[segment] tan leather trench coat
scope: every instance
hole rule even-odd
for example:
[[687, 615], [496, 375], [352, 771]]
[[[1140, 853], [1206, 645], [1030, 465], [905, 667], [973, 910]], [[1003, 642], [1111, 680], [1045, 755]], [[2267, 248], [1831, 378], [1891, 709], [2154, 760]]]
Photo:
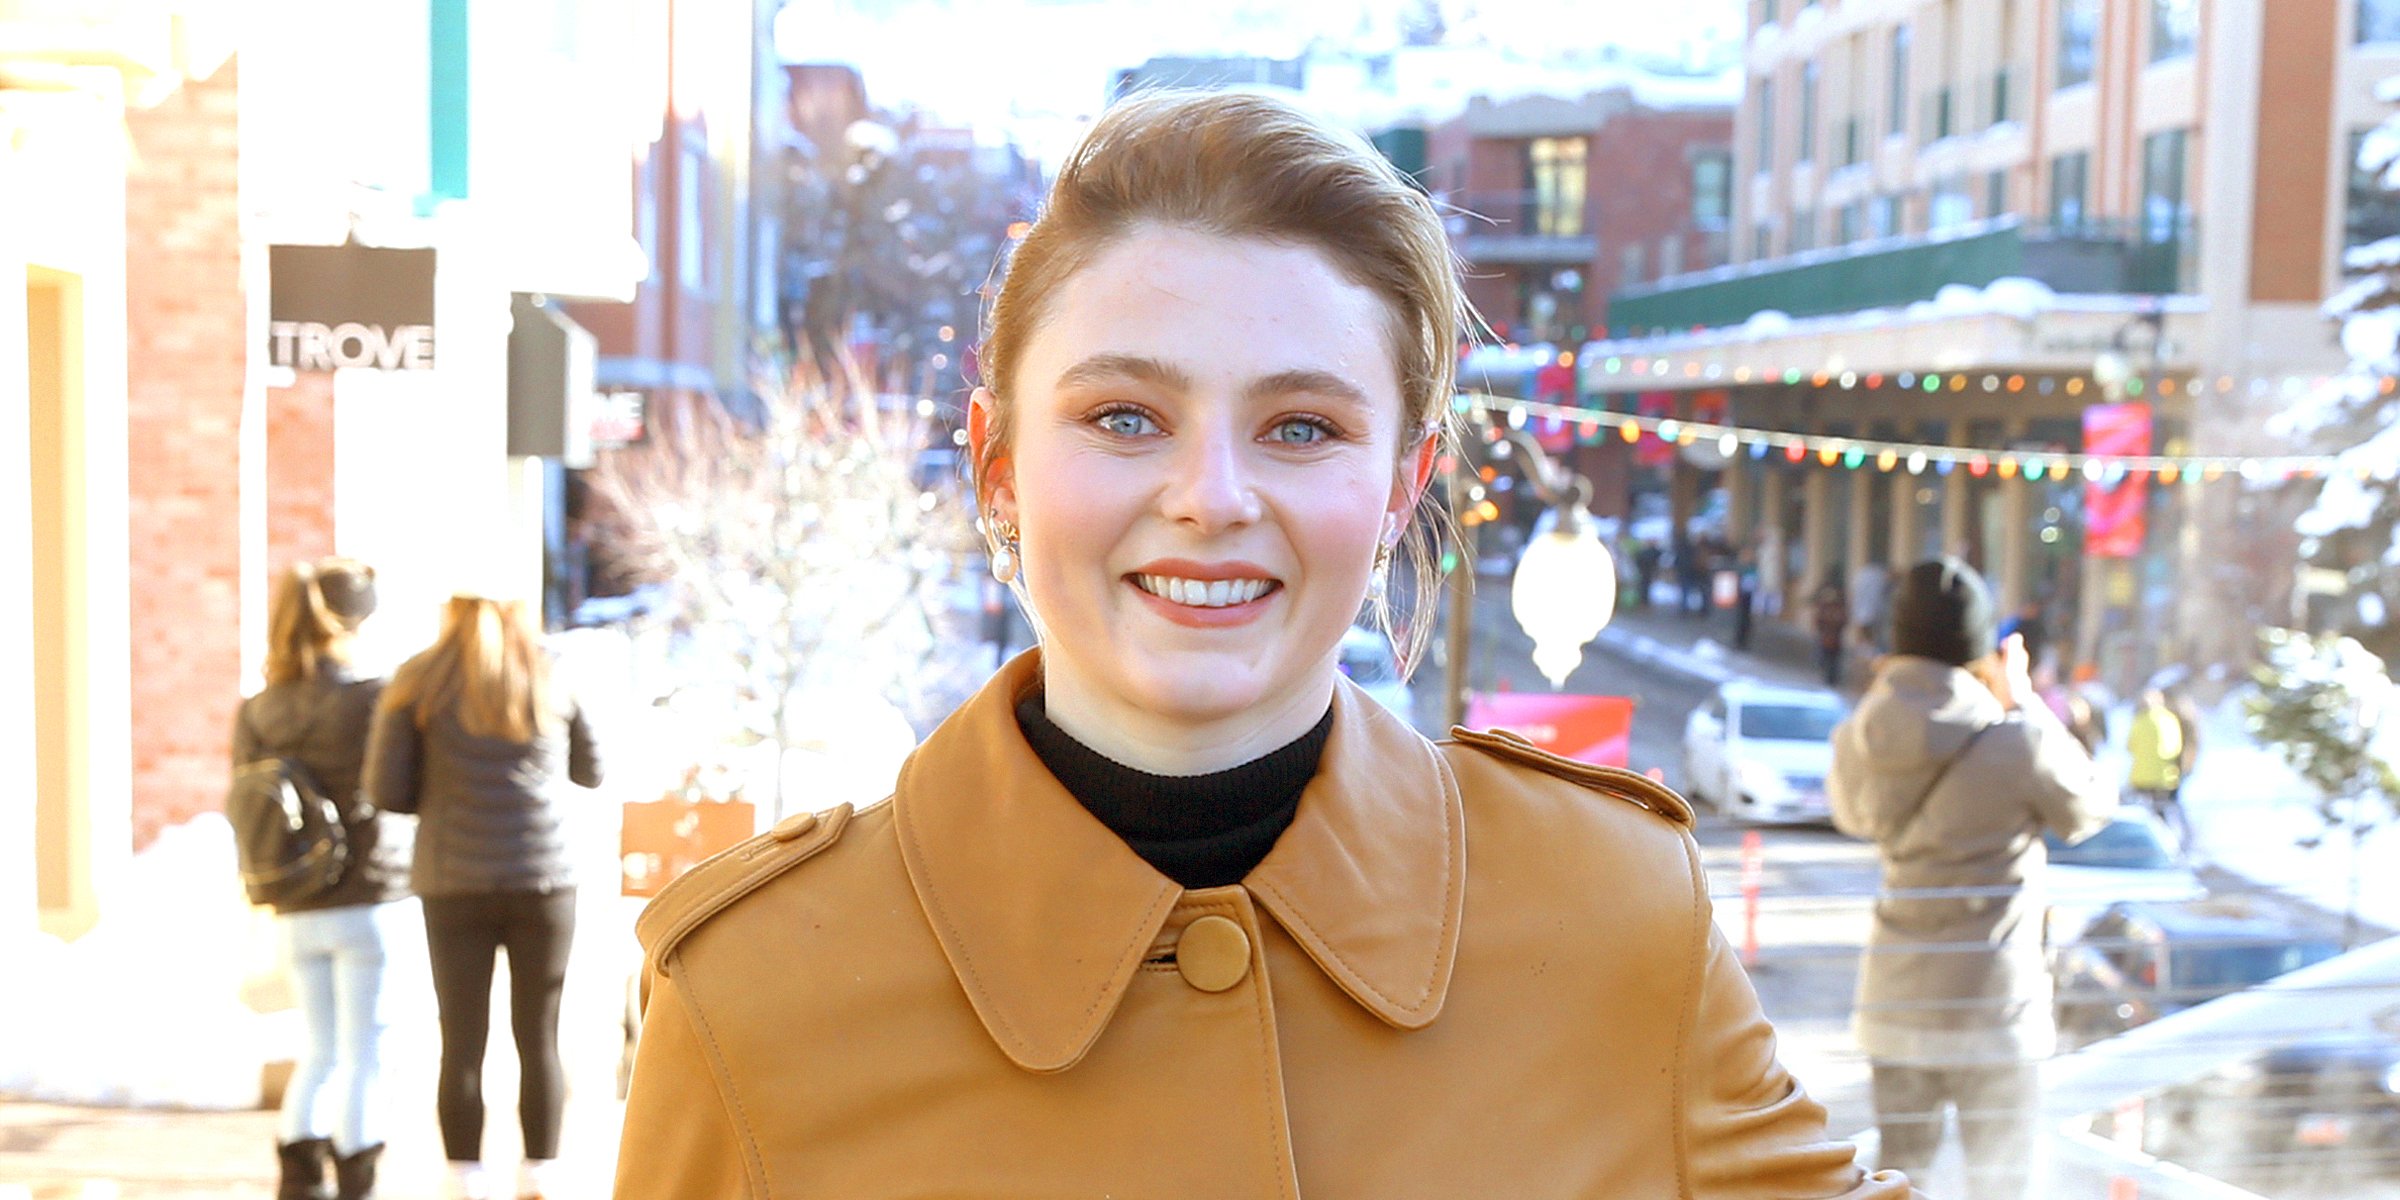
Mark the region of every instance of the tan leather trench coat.
[[1638, 775], [1563, 761], [1493, 734], [1431, 744], [1344, 681], [1327, 747], [1288, 832], [1242, 885], [1187, 891], [1155, 871], [1061, 788], [1021, 737], [1011, 709], [1041, 679], [1036, 655], [1013, 661], [908, 759], [889, 802], [798, 818], [691, 871], [645, 913], [645, 1026], [632, 1078], [616, 1193], [623, 1200], [744, 1197], [1267, 1198], [1671, 1197], [1883, 1200], [1912, 1194], [1899, 1175], [1865, 1176], [1776, 1058], [1772, 1030], [1713, 923], [1684, 802]]

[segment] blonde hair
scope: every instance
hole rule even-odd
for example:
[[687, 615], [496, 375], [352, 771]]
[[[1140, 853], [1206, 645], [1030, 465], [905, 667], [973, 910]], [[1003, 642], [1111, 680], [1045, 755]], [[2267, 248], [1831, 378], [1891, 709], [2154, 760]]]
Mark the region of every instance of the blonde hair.
[[[1321, 252], [1346, 278], [1380, 296], [1390, 311], [1388, 334], [1402, 394], [1401, 459], [1429, 438], [1455, 451], [1451, 405], [1460, 332], [1474, 320], [1441, 219], [1429, 198], [1361, 138], [1327, 126], [1287, 102], [1259, 94], [1159, 90], [1126, 99], [1101, 116], [1062, 166], [1039, 215], [1014, 251], [989, 316], [979, 356], [994, 400], [984, 454], [972, 467], [980, 504], [992, 462], [1006, 455], [1013, 428], [1014, 373], [1052, 295], [1083, 266], [1140, 225], [1156, 225], [1305, 246]], [[1395, 642], [1403, 675], [1414, 669], [1429, 639], [1441, 535], [1449, 519], [1429, 491], [1405, 526], [1393, 568], [1411, 575], [1408, 612], [1397, 617], [1383, 598], [1374, 600], [1375, 617]]]
[[525, 743], [558, 721], [552, 705], [549, 660], [526, 602], [461, 594], [450, 598], [444, 609], [441, 632], [434, 645], [409, 660], [396, 672], [381, 702], [392, 709], [410, 709], [417, 726], [422, 730], [437, 713], [450, 710], [468, 735]]
[[373, 594], [374, 569], [354, 559], [331, 557], [295, 564], [279, 575], [272, 590], [269, 611], [269, 643], [263, 670], [267, 684], [296, 682], [318, 678], [328, 665], [348, 662], [353, 636], [369, 612], [340, 613], [327, 601], [327, 584], [330, 579], [340, 594], [353, 597]]

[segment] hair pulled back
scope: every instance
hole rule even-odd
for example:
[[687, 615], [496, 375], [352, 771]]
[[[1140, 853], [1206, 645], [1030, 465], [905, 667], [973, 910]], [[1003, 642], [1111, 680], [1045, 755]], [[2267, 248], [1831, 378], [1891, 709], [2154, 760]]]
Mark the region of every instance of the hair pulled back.
[[317, 678], [330, 664], [347, 661], [350, 638], [375, 607], [374, 569], [349, 558], [330, 557], [291, 565], [276, 579], [269, 605], [269, 645], [263, 669], [266, 683], [287, 683]]
[[[991, 463], [1007, 455], [1014, 428], [1016, 370], [1053, 297], [1068, 279], [1127, 234], [1148, 225], [1305, 246], [1318, 251], [1345, 277], [1383, 299], [1403, 405], [1399, 443], [1404, 457], [1429, 437], [1453, 444], [1451, 403], [1461, 331], [1473, 319], [1443, 224], [1430, 199], [1361, 138], [1328, 125], [1286, 101], [1256, 93], [1161, 90], [1129, 97], [1101, 116], [1061, 167], [1036, 220], [1013, 252], [988, 318], [980, 355], [983, 379], [995, 398], [984, 454], [973, 466], [977, 498], [985, 497]], [[1378, 597], [1374, 613], [1396, 645], [1403, 674], [1413, 669], [1429, 638], [1440, 538], [1448, 517], [1428, 492], [1404, 529], [1393, 567], [1414, 585], [1387, 589], [1406, 611]]]

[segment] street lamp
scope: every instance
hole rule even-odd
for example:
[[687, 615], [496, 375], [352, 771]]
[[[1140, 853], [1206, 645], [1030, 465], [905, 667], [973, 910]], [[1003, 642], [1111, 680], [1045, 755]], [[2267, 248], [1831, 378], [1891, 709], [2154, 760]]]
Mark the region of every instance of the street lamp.
[[[1487, 437], [1462, 439], [1466, 447], [1486, 447], [1492, 462], [1515, 464], [1550, 510], [1550, 527], [1534, 536], [1522, 552], [1512, 578], [1511, 613], [1535, 644], [1534, 662], [1556, 689], [1582, 661], [1582, 648], [1613, 618], [1617, 581], [1614, 562], [1587, 511], [1593, 488], [1587, 479], [1550, 459], [1536, 440], [1521, 429], [1491, 423], [1489, 413], [1479, 403], [1466, 410]], [[1446, 641], [1445, 724], [1460, 725], [1466, 711], [1472, 575], [1475, 557], [1473, 528], [1462, 520], [1457, 572], [1451, 592]], [[1477, 472], [1453, 473], [1450, 499], [1455, 509], [1466, 504], [1460, 485]]]
[[1556, 525], [1528, 542], [1512, 579], [1511, 607], [1517, 621], [1534, 642], [1533, 661], [1556, 690], [1582, 661], [1582, 647], [1599, 634], [1613, 616], [1617, 578], [1610, 552], [1599, 539], [1581, 497], [1588, 496], [1588, 483], [1568, 503], [1555, 507]]

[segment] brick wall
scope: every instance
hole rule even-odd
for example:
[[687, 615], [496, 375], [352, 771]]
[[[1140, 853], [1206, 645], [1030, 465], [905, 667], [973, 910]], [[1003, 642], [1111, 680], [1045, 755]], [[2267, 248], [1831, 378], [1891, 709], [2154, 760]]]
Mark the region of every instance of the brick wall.
[[155, 108], [128, 113], [131, 154], [127, 188], [127, 401], [130, 442], [132, 825], [137, 850], [163, 829], [220, 804], [227, 772], [229, 725], [240, 681], [239, 429], [243, 402], [245, 305], [241, 286], [237, 183], [236, 65], [228, 61], [211, 79], [190, 83]]
[[270, 578], [295, 562], [334, 553], [334, 437], [333, 374], [324, 372], [299, 373], [292, 387], [266, 390], [267, 566]]

